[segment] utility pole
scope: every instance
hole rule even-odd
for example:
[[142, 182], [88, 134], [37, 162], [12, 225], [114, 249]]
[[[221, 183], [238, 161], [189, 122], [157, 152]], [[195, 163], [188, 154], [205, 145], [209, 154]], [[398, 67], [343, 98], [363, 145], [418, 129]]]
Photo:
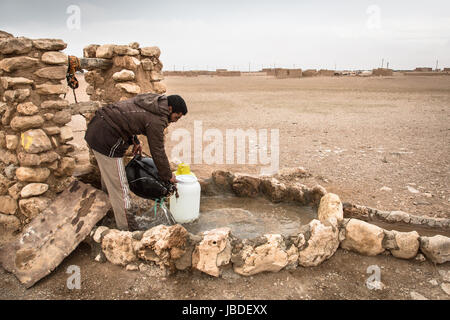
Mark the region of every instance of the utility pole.
[[438, 71], [438, 60], [436, 60], [436, 71]]

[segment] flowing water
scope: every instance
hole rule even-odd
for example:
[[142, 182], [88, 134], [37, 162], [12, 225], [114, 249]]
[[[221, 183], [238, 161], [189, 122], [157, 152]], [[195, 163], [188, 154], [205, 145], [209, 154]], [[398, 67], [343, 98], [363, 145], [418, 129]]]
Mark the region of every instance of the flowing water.
[[200, 205], [200, 214], [198, 219], [193, 222], [184, 224], [183, 225], [188, 231], [194, 234], [216, 228], [227, 227], [231, 229], [232, 234], [240, 238], [253, 238], [268, 233], [274, 233], [286, 235], [297, 234], [301, 226], [307, 224], [313, 219], [317, 217], [316, 209], [308, 206], [303, 206], [293, 203], [274, 203], [262, 198], [245, 198], [230, 196], [218, 196], [214, 197], [202, 197]]

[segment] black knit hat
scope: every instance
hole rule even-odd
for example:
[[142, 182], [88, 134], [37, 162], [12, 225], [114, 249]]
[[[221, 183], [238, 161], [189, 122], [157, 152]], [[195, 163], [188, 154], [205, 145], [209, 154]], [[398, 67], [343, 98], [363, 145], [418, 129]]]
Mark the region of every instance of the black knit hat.
[[178, 95], [169, 95], [171, 96], [167, 96], [169, 106], [172, 106], [172, 112], [177, 113], [182, 113], [184, 116], [187, 112], [187, 107], [185, 102], [183, 98]]

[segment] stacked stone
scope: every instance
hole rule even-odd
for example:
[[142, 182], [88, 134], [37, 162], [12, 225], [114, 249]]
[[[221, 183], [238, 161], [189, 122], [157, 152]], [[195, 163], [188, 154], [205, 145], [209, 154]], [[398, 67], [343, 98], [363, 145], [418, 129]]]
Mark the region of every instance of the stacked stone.
[[161, 50], [157, 47], [146, 47], [140, 48], [138, 42], [134, 42], [127, 45], [114, 45], [110, 44], [102, 45], [98, 45], [92, 44], [84, 48], [84, 58], [95, 58], [110, 59], [112, 62], [112, 67], [106, 70], [98, 69], [91, 70], [85, 74], [85, 80], [89, 85], [86, 90], [92, 101], [100, 101], [109, 103], [130, 98], [138, 94], [148, 92], [165, 93], [166, 89], [161, 80], [163, 80], [162, 70], [163, 66], [159, 58]]
[[67, 44], [57, 39], [30, 39], [21, 37], [17, 38], [5, 32], [0, 32], [0, 115], [2, 124], [0, 132], [0, 214], [14, 216], [23, 223], [27, 223], [49, 205], [50, 201], [70, 183], [75, 160], [67, 155], [74, 148], [66, 143], [73, 138], [71, 129], [66, 125], [71, 119], [68, 101], [60, 96], [67, 92], [67, 87], [64, 82], [67, 66], [67, 56], [59, 51], [66, 48]]

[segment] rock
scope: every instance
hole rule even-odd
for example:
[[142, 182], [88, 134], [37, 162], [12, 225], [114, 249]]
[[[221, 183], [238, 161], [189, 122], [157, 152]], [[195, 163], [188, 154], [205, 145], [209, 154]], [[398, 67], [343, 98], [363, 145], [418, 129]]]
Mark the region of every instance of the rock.
[[438, 271], [444, 282], [450, 282], [450, 270], [440, 270]]
[[18, 131], [22, 131], [27, 130], [33, 128], [38, 128], [42, 126], [44, 122], [44, 120], [41, 116], [37, 115], [33, 115], [35, 116], [16, 116], [11, 120], [10, 125], [13, 130]]
[[36, 85], [36, 91], [38, 94], [45, 95], [59, 95], [67, 93], [68, 89], [69, 88], [65, 85], [61, 84], [44, 84], [40, 85]]
[[63, 40], [59, 39], [34, 39], [36, 40], [32, 40], [33, 46], [38, 49], [43, 50], [51, 51], [64, 50], [67, 46], [67, 45]]
[[13, 186], [8, 189], [8, 193], [10, 197], [17, 201], [18, 200], [20, 196], [20, 192], [24, 185], [22, 184], [24, 183], [18, 182], [20, 183], [15, 183]]
[[132, 42], [127, 45], [133, 49], [139, 49], [140, 44], [137, 42]]
[[43, 109], [58, 109], [60, 110], [65, 108], [69, 106], [69, 102], [66, 100], [48, 100], [50, 101], [46, 101], [42, 102], [40, 107]]
[[140, 65], [140, 61], [137, 59], [133, 57], [129, 56], [115, 56], [113, 59], [113, 64], [118, 67], [125, 69], [132, 70], [136, 70], [139, 65]]
[[130, 263], [134, 262], [138, 260], [136, 255], [134, 251], [133, 245], [136, 241], [132, 239], [132, 233], [127, 231], [111, 230], [104, 237], [102, 241], [102, 250], [106, 256], [107, 260], [114, 264], [118, 265], [125, 266]]
[[450, 295], [450, 283], [442, 283], [441, 285], [441, 289], [448, 295]]
[[164, 77], [162, 73], [158, 71], [152, 70], [154, 71], [150, 71], [150, 73], [149, 77], [151, 81], [159, 81], [164, 80]]
[[45, 210], [50, 204], [51, 203], [51, 199], [44, 197], [31, 197], [33, 198], [23, 199], [19, 200], [19, 207], [22, 213], [30, 219], [34, 218], [35, 217]]
[[410, 291], [410, 295], [412, 299], [413, 300], [429, 300], [429, 299], [420, 294], [416, 292], [412, 291], [411, 293]]
[[154, 46], [152, 47], [144, 47], [140, 49], [140, 52], [142, 56], [146, 56], [159, 58], [160, 54], [160, 50], [158, 47]]
[[61, 126], [66, 124], [70, 122], [72, 118], [71, 112], [67, 110], [62, 110], [64, 111], [59, 111], [55, 113], [53, 120], [53, 122]]
[[420, 249], [425, 255], [428, 258], [435, 263], [441, 264], [446, 262], [450, 260], [450, 238], [440, 235], [436, 235], [432, 237], [420, 237]]
[[5, 90], [13, 87], [19, 85], [31, 85], [35, 82], [34, 81], [23, 77], [1, 77], [0, 80], [2, 84], [2, 86]]
[[227, 171], [217, 170], [216, 170], [212, 172], [212, 177], [213, 181], [218, 187], [224, 191], [232, 191], [232, 186], [234, 178], [233, 174]]
[[7, 32], [0, 30], [0, 39], [3, 38], [12, 38], [15, 37], [11, 34]]
[[12, 54], [24, 54], [30, 52], [32, 48], [32, 41], [29, 39], [21, 37], [17, 38], [13, 38], [10, 37], [6, 38], [0, 38], [0, 54], [5, 54], [3, 55]]
[[6, 178], [3, 174], [0, 173], [0, 195], [6, 194], [8, 190], [8, 189], [12, 182]]
[[320, 185], [316, 185], [311, 189], [310, 193], [311, 201], [314, 205], [315, 204], [319, 205], [320, 201], [323, 196], [327, 194], [327, 192], [325, 188]]
[[379, 227], [357, 219], [350, 219], [345, 228], [346, 233], [345, 238], [341, 243], [341, 247], [347, 250], [351, 250], [365, 255], [374, 256], [379, 254], [384, 251], [382, 244], [384, 237], [384, 230]]
[[51, 127], [46, 127], [42, 128], [48, 136], [49, 135], [55, 135], [60, 134], [61, 130], [59, 127], [53, 126]]
[[291, 168], [284, 168], [279, 170], [275, 176], [275, 177], [280, 178], [288, 178], [290, 179], [307, 177], [310, 175], [306, 172], [306, 169], [302, 167], [295, 167]]
[[438, 285], [438, 283], [436, 279], [431, 279], [433, 280], [428, 281], [431, 285], [436, 286]]
[[13, 72], [17, 70], [26, 69], [33, 67], [38, 63], [38, 59], [33, 58], [24, 56], [21, 56], [17, 57], [7, 58], [0, 60], [0, 69], [6, 72]]
[[135, 264], [128, 264], [126, 267], [126, 271], [139, 271], [139, 267]]
[[419, 249], [420, 244], [419, 239], [419, 235], [416, 231], [408, 232], [402, 232], [394, 231], [395, 237], [395, 241], [399, 249], [391, 249], [390, 251], [392, 255], [398, 258], [406, 259], [410, 259], [414, 258], [417, 254]]
[[8, 166], [4, 169], [5, 176], [9, 179], [12, 180], [15, 180], [16, 171], [17, 167], [13, 164], [12, 164]]
[[126, 45], [115, 45], [113, 51], [114, 49], [114, 53], [118, 55], [127, 55], [132, 56], [139, 55], [139, 50], [134, 49]]
[[66, 125], [61, 128], [60, 129], [60, 137], [62, 142], [64, 143], [73, 139], [74, 138], [72, 128], [69, 126]]
[[338, 195], [332, 193], [328, 193], [322, 197], [320, 203], [318, 210], [318, 218], [323, 224], [326, 220], [332, 223], [336, 226], [343, 221], [343, 206], [341, 201]]
[[292, 201], [298, 202], [302, 204], [307, 204], [307, 202], [305, 198], [305, 192], [307, 188], [303, 185], [298, 183], [293, 183], [287, 187], [287, 200]]
[[164, 94], [166, 91], [167, 90], [165, 85], [161, 82], [152, 82], [153, 88], [156, 93], [160, 94]]
[[299, 248], [299, 264], [305, 267], [316, 266], [332, 256], [335, 253], [339, 246], [339, 230], [336, 226], [323, 224], [314, 218], [309, 224], [309, 229], [310, 237], [306, 240], [307, 246], [303, 249]]
[[192, 256], [192, 267], [203, 272], [216, 277], [220, 276], [220, 271], [219, 267], [228, 264], [231, 258], [231, 246], [229, 238], [231, 229], [226, 227], [211, 230], [203, 233], [203, 238], [200, 243], [196, 246]]
[[9, 196], [0, 196], [0, 213], [4, 214], [8, 214], [13, 215], [16, 213], [17, 209], [17, 201], [11, 197]]
[[119, 72], [114, 73], [113, 75], [113, 79], [116, 81], [128, 81], [133, 80], [135, 79], [135, 75], [133, 71], [124, 69]]
[[61, 80], [66, 78], [66, 74], [67, 68], [64, 66], [58, 66], [54, 67], [48, 67], [40, 69], [33, 73], [37, 76], [43, 78], [55, 80]]
[[108, 227], [104, 226], [99, 226], [95, 231], [92, 238], [97, 243], [102, 243], [103, 238], [110, 230]]
[[265, 179], [261, 179], [260, 185], [260, 189], [263, 194], [271, 201], [274, 202], [280, 202], [284, 200], [288, 197], [288, 194], [286, 186], [275, 178], [263, 178]]
[[380, 188], [380, 191], [384, 191], [391, 192], [392, 190], [392, 189], [386, 186], [382, 186], [384, 187]]
[[188, 239], [188, 231], [182, 226], [178, 224], [171, 226], [159, 225], [148, 230], [144, 233], [142, 238], [138, 245], [134, 246], [139, 258], [148, 261], [154, 261], [162, 267], [169, 267], [175, 269], [174, 260], [181, 258], [184, 254]]
[[50, 52], [45, 52], [41, 57], [41, 61], [47, 64], [56, 65], [62, 64], [63, 65], [67, 65], [68, 61], [68, 59], [67, 55], [61, 52], [53, 51], [48, 51]]
[[136, 84], [132, 83], [119, 83], [114, 86], [117, 88], [123, 90], [128, 93], [135, 94], [139, 94], [141, 91], [140, 87]]
[[415, 260], [421, 262], [427, 261], [426, 260], [426, 259], [423, 254], [420, 253], [416, 255]]
[[34, 196], [38, 196], [43, 194], [47, 191], [49, 187], [48, 184], [38, 183], [31, 183], [27, 185], [21, 190], [20, 194], [22, 198], [28, 198]]
[[23, 152], [20, 152], [18, 155], [18, 159], [21, 166], [38, 166], [40, 163], [40, 159], [39, 155], [35, 154], [31, 154]]
[[415, 194], [419, 193], [421, 192], [416, 189], [410, 186], [407, 186], [408, 191]]
[[47, 178], [48, 178], [50, 174], [50, 170], [46, 168], [37, 168], [19, 167], [16, 171], [16, 175], [18, 180], [24, 182], [45, 182]]
[[398, 222], [403, 221], [401, 222], [409, 223], [411, 218], [409, 214], [405, 212], [401, 211], [393, 211], [389, 213], [389, 214], [386, 218], [387, 221], [390, 222]]
[[114, 53], [114, 49], [115, 45], [109, 44], [105, 44], [107, 45], [102, 45], [97, 48], [96, 51], [96, 58], [102, 58], [109, 59], [113, 57]]
[[[1, 150], [0, 151], [0, 162], [5, 163], [3, 164], [10, 165], [10, 164], [14, 165], [18, 164], [18, 160], [16, 154], [9, 151]], [[13, 177], [7, 177], [11, 179]], [[6, 171], [5, 169], [5, 173], [6, 175]]]
[[21, 145], [26, 152], [35, 154], [53, 149], [51, 143], [48, 137], [45, 132], [41, 129], [32, 129], [34, 130], [29, 130], [21, 134]]
[[38, 107], [31, 102], [25, 102], [27, 103], [22, 103], [17, 106], [17, 110], [20, 114], [29, 116], [34, 115], [39, 111]]
[[20, 229], [20, 221], [16, 216], [10, 215], [0, 214], [0, 227], [1, 227], [7, 231], [13, 232], [16, 231]]
[[39, 155], [40, 161], [40, 163], [48, 163], [53, 162], [60, 159], [60, 156], [54, 151], [47, 151], [49, 152], [42, 153]]
[[16, 90], [8, 90], [4, 92], [4, 96], [7, 102], [21, 102], [25, 100], [25, 99], [29, 97], [31, 92], [30, 89], [18, 89]]
[[96, 51], [100, 46], [101, 45], [92, 44], [83, 48], [83, 56], [86, 58], [96, 58]]
[[150, 59], [146, 58], [146, 59], [141, 60], [143, 70], [148, 71], [152, 71], [154, 66], [153, 67], [153, 63]]
[[256, 197], [259, 193], [260, 179], [256, 177], [248, 175], [236, 175], [236, 176], [232, 182], [232, 189], [234, 193], [238, 196], [243, 197]]
[[270, 235], [265, 235], [267, 243], [254, 247], [245, 245], [240, 254], [243, 261], [243, 265], [234, 264], [234, 271], [239, 274], [248, 276], [267, 271], [272, 272], [278, 272], [288, 264], [288, 254], [283, 249], [283, 240], [281, 235], [272, 234]]
[[10, 150], [16, 150], [17, 148], [19, 139], [18, 138], [16, 135], [6, 135], [5, 139], [6, 143], [6, 148]]
[[59, 165], [55, 173], [55, 175], [60, 176], [64, 175], [67, 176], [71, 176], [75, 167], [75, 159], [70, 157], [63, 157], [60, 161]]
[[43, 117], [46, 121], [50, 121], [54, 118], [54, 114], [50, 113], [45, 113], [44, 115], [43, 113]]

